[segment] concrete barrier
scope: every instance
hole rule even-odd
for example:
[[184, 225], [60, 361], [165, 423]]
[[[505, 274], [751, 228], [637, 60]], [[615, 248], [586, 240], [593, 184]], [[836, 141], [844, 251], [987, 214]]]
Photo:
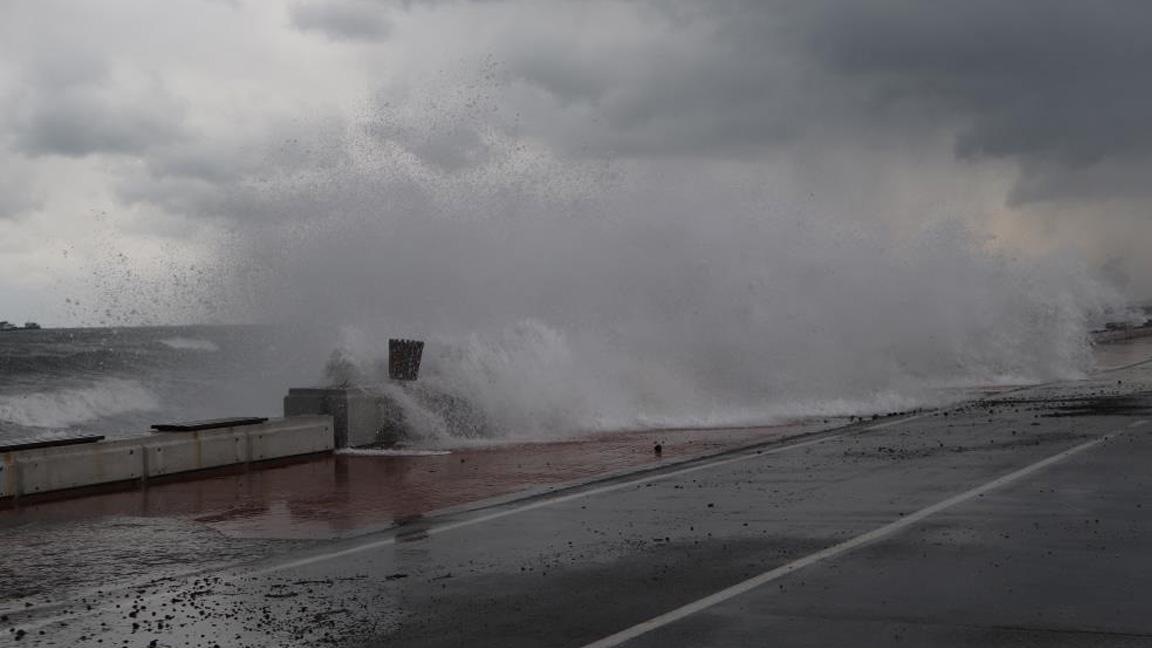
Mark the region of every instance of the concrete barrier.
[[398, 406], [384, 394], [356, 387], [321, 387], [317, 388], [291, 388], [284, 400], [284, 415], [288, 417], [323, 414], [333, 416], [336, 447], [355, 447], [371, 445], [385, 445], [396, 442], [400, 436], [401, 416]]
[[16, 457], [18, 490], [13, 495], [34, 494], [109, 482], [138, 479], [145, 476], [144, 467], [144, 446], [134, 440], [118, 440], [78, 446], [69, 446], [12, 452]]
[[18, 480], [17, 467], [13, 453], [6, 453], [0, 459], [0, 498], [14, 495], [18, 489]]
[[[281, 424], [274, 429], [266, 429], [262, 426], [248, 426], [242, 429], [247, 430], [250, 461], [256, 461], [328, 451], [334, 449], [334, 426], [332, 417], [325, 415], [303, 415], [281, 419]], [[318, 434], [315, 427], [322, 422], [323, 434]]]
[[86, 486], [143, 479], [244, 463], [324, 452], [334, 449], [333, 420], [331, 416], [318, 415], [275, 419], [259, 424], [186, 432], [167, 432], [132, 438], [76, 445], [13, 451], [0, 454], [0, 498], [30, 495]]
[[243, 426], [199, 431], [155, 434], [143, 448], [147, 463], [147, 477], [158, 476], [247, 462], [250, 458], [248, 447], [248, 433]]

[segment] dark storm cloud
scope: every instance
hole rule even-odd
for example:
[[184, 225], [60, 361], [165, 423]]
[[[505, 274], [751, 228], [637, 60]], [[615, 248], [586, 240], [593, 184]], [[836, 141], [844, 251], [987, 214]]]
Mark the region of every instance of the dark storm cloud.
[[1110, 192], [1146, 193], [1140, 175], [1126, 170], [1152, 158], [1152, 85], [1145, 80], [1152, 63], [1152, 3], [1129, 1], [1085, 2], [1073, 0], [948, 0], [926, 3], [901, 0], [731, 1], [688, 9], [651, 2], [652, 28], [666, 30], [667, 38], [659, 45], [604, 52], [559, 45], [511, 50], [509, 69], [516, 78], [548, 94], [553, 104], [538, 106], [541, 134], [574, 149], [642, 156], [691, 155], [727, 156], [747, 154], [803, 138], [901, 142], [940, 133], [951, 133], [957, 156], [970, 159], [1010, 159], [1019, 163], [1025, 179], [1013, 199], [1029, 201], [1058, 196], [1069, 181], [1085, 195]]
[[[451, 31], [443, 42], [425, 39], [395, 45], [461, 52], [449, 65], [464, 69], [432, 93], [493, 95], [495, 107], [445, 119], [442, 109], [416, 110], [370, 130], [438, 170], [451, 172], [483, 166], [492, 159], [488, 136], [495, 131], [545, 142], [575, 156], [758, 158], [785, 147], [921, 146], [927, 138], [951, 137], [958, 157], [1017, 161], [1022, 172], [1012, 197], [1017, 202], [1149, 196], [1145, 170], [1152, 168], [1152, 86], [1143, 79], [1152, 62], [1152, 3], [1130, 1], [1000, 0], [720, 0], [704, 3], [645, 0], [585, 4], [474, 2], [443, 0], [302, 0], [288, 6], [288, 26], [342, 43], [380, 41], [391, 35], [390, 12], [420, 11], [419, 23], [466, 10], [478, 36]], [[31, 69], [6, 118], [11, 148], [25, 155], [143, 154], [150, 178], [130, 180], [132, 199], [145, 200], [154, 192], [163, 204], [195, 205], [217, 188], [262, 181], [263, 171], [249, 156], [191, 137], [183, 128], [183, 107], [163, 90], [162, 78], [124, 90], [100, 57], [59, 49]], [[487, 57], [498, 62], [499, 72], [467, 66]], [[405, 81], [412, 86], [437, 85], [422, 77]], [[469, 73], [499, 87], [475, 86]], [[397, 100], [381, 93], [381, 106]]]
[[540, 47], [537, 41], [511, 57], [508, 70], [516, 79], [546, 91], [556, 103], [538, 110], [588, 118], [587, 123], [566, 129], [547, 113], [543, 118], [543, 136], [566, 139], [565, 145], [598, 153], [648, 156], [745, 154], [804, 135], [813, 125], [800, 118], [811, 113], [810, 104], [826, 96], [840, 96], [841, 88], [803, 88], [803, 61], [797, 61], [790, 36], [774, 11], [776, 4], [741, 8], [722, 3], [687, 15], [672, 14], [659, 7], [652, 9], [651, 26], [664, 32], [664, 42], [655, 44], [648, 38], [643, 45], [616, 44], [599, 50], [591, 46], [578, 48], [569, 43]]
[[971, 0], [923, 3], [891, 1], [826, 4], [815, 16], [810, 43], [814, 54], [835, 73], [872, 81], [877, 98], [883, 101], [913, 101], [952, 112], [969, 121], [957, 140], [957, 153], [968, 157], [993, 156], [1050, 161], [1070, 165], [1090, 165], [1112, 156], [1146, 156], [1152, 149], [1152, 129], [1147, 126], [1152, 106], [1152, 87], [1146, 81], [1152, 62], [1152, 3], [1131, 1], [1084, 2], [1075, 0]]
[[374, 41], [387, 37], [390, 27], [385, 8], [378, 3], [359, 0], [342, 0], [335, 2], [311, 2], [297, 5], [291, 9], [291, 18], [293, 26], [302, 31], [317, 31], [334, 40], [355, 40]]

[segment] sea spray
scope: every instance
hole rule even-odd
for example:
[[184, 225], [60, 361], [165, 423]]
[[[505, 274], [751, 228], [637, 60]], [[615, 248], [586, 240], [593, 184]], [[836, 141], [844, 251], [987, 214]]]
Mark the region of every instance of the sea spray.
[[[808, 339], [804, 332], [765, 326], [758, 335], [751, 321], [747, 330], [730, 327], [726, 338], [685, 339], [682, 347], [663, 347], [644, 354], [645, 340], [562, 329], [533, 319], [488, 332], [432, 338], [418, 384], [388, 383], [382, 337], [373, 345], [370, 332], [345, 328], [345, 335], [356, 342], [342, 346], [329, 367], [329, 377], [373, 386], [398, 404], [411, 437], [429, 442], [487, 438], [518, 440], [559, 439], [590, 431], [695, 426], [700, 427], [769, 424], [803, 417], [856, 415], [898, 411], [944, 402], [959, 395], [958, 389], [978, 385], [1028, 382], [1077, 375], [1088, 368], [1086, 314], [1075, 306], [1093, 286], [1071, 282], [1052, 295], [1014, 301], [994, 290], [961, 306], [997, 309], [998, 323], [960, 320], [918, 291], [931, 291], [906, 275], [908, 297], [925, 297], [925, 302], [908, 301], [903, 309], [871, 314], [878, 321], [824, 320], [819, 327], [819, 339]], [[965, 269], [985, 288], [998, 282], [996, 263]]]
[[[654, 162], [568, 157], [504, 131], [483, 131], [484, 154], [461, 166], [442, 168], [414, 156], [369, 119], [301, 135], [300, 145], [315, 153], [237, 180], [217, 205], [234, 214], [232, 239], [219, 253], [231, 294], [248, 296], [237, 317], [294, 329], [302, 341], [285, 343], [260, 371], [273, 382], [293, 377], [304, 358], [313, 362], [309, 381], [374, 382], [393, 392], [417, 437], [550, 439], [598, 429], [764, 423], [807, 413], [870, 413], [931, 402], [942, 387], [1074, 377], [1091, 367], [1088, 329], [1123, 299], [1072, 252], [1017, 249], [987, 236], [987, 213], [1003, 206], [1003, 194], [972, 191], [971, 178], [865, 163], [865, 183], [838, 183], [826, 160], [795, 165], [689, 159]], [[390, 336], [428, 340], [424, 371], [414, 386], [400, 387], [379, 377]], [[468, 127], [470, 115], [415, 112], [404, 118]], [[317, 376], [335, 347], [343, 379]]]

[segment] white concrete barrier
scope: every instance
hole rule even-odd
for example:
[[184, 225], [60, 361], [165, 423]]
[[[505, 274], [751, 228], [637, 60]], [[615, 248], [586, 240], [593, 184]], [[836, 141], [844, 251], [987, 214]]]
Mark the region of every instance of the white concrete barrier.
[[11, 453], [6, 453], [0, 459], [0, 498], [13, 496], [17, 492], [18, 484], [18, 479], [17, 470], [14, 458]]
[[388, 395], [361, 387], [321, 387], [317, 388], [291, 388], [284, 400], [284, 416], [291, 417], [302, 415], [331, 415], [334, 419], [335, 441], [338, 448], [395, 443], [401, 435], [402, 419], [398, 405]]
[[138, 479], [144, 476], [144, 450], [140, 443], [133, 440], [119, 440], [97, 443], [11, 452], [16, 458], [19, 491], [14, 495], [27, 495], [115, 481]]
[[244, 428], [257, 426], [234, 427], [184, 432], [167, 432], [154, 434], [144, 448], [147, 464], [147, 476], [151, 477], [190, 471], [211, 467], [230, 465], [249, 461], [247, 434]]
[[162, 432], [134, 438], [66, 446], [9, 451], [0, 455], [0, 497], [16, 497], [86, 486], [156, 477], [244, 463], [330, 451], [334, 448], [333, 420], [331, 416], [313, 415], [274, 419], [258, 424], [185, 432]]
[[[249, 426], [248, 435], [251, 462], [280, 457], [331, 451], [334, 447], [333, 417], [325, 415], [306, 415], [276, 419], [282, 423], [274, 429], [266, 429], [262, 426]], [[323, 433], [319, 435], [316, 431], [317, 425], [322, 425]]]

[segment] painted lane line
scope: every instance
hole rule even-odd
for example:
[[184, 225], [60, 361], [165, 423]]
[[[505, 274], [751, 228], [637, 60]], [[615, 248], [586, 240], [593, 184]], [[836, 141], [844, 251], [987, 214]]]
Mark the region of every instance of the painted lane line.
[[[746, 453], [719, 460], [707, 461], [677, 470], [658, 474], [640, 479], [617, 483], [591, 490], [578, 492], [560, 497], [538, 501], [522, 506], [429, 529], [423, 532], [429, 535], [482, 523], [491, 520], [550, 505], [661, 480], [697, 471], [811, 446], [859, 432], [873, 430], [875, 426], [856, 430], [848, 430], [793, 444], [763, 450], [750, 450]], [[404, 536], [391, 536], [380, 540], [337, 551], [270, 566], [266, 568], [246, 571], [250, 575], [264, 575], [335, 559], [395, 544]], [[64, 621], [70, 621], [98, 614], [100, 609], [86, 612], [59, 615], [24, 624], [24, 628], [31, 631]], [[922, 414], [884, 423], [884, 427], [921, 418]], [[21, 610], [11, 610], [12, 614]]]
[[1142, 420], [1138, 420], [1131, 423], [1126, 427], [1130, 428], [1134, 428], [1139, 427], [1148, 423], [1148, 420]]
[[[687, 474], [802, 448], [833, 440], [855, 432], [881, 429], [923, 418], [928, 415], [924, 413], [866, 427], [860, 430], [849, 430], [810, 440], [770, 449], [766, 449], [699, 464], [672, 471], [551, 498], [539, 500], [516, 507], [429, 528], [421, 532], [428, 535], [435, 535], [454, 530], [549, 506], [672, 478]], [[395, 544], [403, 539], [402, 535], [389, 537], [345, 549], [274, 565], [250, 572], [254, 575], [263, 575], [323, 562]]]
[[[536, 501], [519, 506], [422, 530], [426, 535], [434, 535], [549, 506], [672, 478], [699, 471], [811, 446], [845, 436], [843, 432], [781, 447], [743, 454], [629, 481], [622, 482], [551, 498]], [[403, 539], [402, 535], [389, 537], [345, 549], [275, 565], [249, 572], [254, 575], [268, 574], [340, 558], [394, 544]]]
[[746, 593], [763, 585], [811, 565], [843, 554], [903, 530], [935, 514], [1021, 479], [1075, 455], [1095, 447], [1121, 433], [1114, 432], [1074, 447], [947, 499], [919, 510], [896, 521], [753, 577], [730, 587], [584, 646], [583, 648], [611, 648]]
[[919, 414], [899, 419], [889, 421], [869, 426], [864, 428], [863, 431], [871, 431], [883, 429], [927, 417], [929, 413], [928, 412]]

